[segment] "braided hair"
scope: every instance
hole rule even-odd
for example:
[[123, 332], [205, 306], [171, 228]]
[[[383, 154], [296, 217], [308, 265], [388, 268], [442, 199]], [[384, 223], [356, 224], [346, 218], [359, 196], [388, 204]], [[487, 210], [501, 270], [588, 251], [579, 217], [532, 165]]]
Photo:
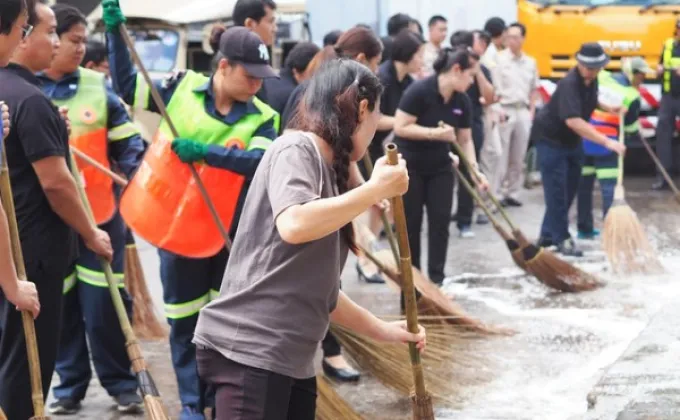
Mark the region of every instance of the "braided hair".
[[[289, 125], [290, 129], [312, 132], [327, 142], [333, 150], [333, 159], [332, 166], [335, 173], [339, 195], [349, 191], [349, 176], [350, 158], [354, 149], [353, 136], [359, 125], [360, 102], [364, 100], [368, 102], [368, 109], [372, 112], [377, 105], [383, 89], [377, 76], [366, 67], [355, 61], [347, 59], [333, 59], [323, 64], [311, 80], [300, 103], [298, 110]], [[353, 253], [357, 251], [352, 224], [350, 223], [341, 229]], [[361, 156], [366, 152], [362, 151]]]

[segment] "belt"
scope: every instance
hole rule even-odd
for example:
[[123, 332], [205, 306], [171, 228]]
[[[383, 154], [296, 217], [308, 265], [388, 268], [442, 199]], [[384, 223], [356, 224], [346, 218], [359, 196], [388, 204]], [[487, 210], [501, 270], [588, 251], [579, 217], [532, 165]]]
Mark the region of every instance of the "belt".
[[520, 103], [501, 104], [501, 106], [505, 108], [520, 109], [529, 109], [529, 105], [528, 104], [519, 102]]

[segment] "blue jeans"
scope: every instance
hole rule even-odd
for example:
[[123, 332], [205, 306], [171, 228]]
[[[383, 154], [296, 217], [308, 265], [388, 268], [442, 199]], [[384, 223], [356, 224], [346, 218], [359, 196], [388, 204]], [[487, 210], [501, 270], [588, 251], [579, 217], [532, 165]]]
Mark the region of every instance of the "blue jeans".
[[546, 205], [546, 210], [543, 220], [541, 231], [541, 237], [544, 243], [560, 244], [571, 237], [568, 230], [569, 224], [568, 213], [577, 192], [580, 179], [583, 156], [581, 147], [567, 148], [554, 145], [544, 140], [538, 142], [536, 146]]
[[594, 229], [593, 222], [593, 189], [596, 178], [601, 189], [603, 218], [605, 217], [613, 202], [614, 192], [617, 180], [618, 168], [618, 155], [614, 153], [610, 153], [602, 156], [585, 156], [581, 180], [579, 187], [577, 204], [578, 216], [578, 231], [586, 233], [592, 233]]

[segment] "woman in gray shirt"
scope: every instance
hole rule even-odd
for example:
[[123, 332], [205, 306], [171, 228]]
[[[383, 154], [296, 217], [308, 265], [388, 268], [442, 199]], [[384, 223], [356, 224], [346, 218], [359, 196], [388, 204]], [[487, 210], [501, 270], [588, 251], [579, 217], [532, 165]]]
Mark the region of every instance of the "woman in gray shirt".
[[363, 156], [374, 134], [380, 117], [379, 104], [382, 87], [377, 77], [367, 68], [352, 60], [338, 59], [328, 63], [312, 78], [290, 132], [277, 139], [265, 154], [254, 177], [244, 208], [219, 297], [201, 310], [195, 334], [199, 375], [216, 389], [217, 419], [278, 420], [314, 420], [316, 399], [314, 355], [331, 321], [378, 340], [390, 342], [417, 342], [420, 349], [425, 347], [425, 330], [416, 335], [408, 333], [404, 322], [385, 322], [358, 306], [339, 290], [340, 275], [350, 249], [356, 252], [352, 220], [378, 202], [405, 193], [408, 188], [408, 177], [404, 160], [396, 166], [389, 166], [383, 158], [376, 163], [372, 179], [356, 186], [349, 172], [350, 161], [357, 161]]

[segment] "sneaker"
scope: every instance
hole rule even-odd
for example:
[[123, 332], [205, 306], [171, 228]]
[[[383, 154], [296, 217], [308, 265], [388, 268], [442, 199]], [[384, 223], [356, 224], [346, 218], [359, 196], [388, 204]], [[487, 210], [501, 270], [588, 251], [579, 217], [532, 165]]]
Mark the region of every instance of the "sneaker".
[[60, 399], [52, 403], [48, 408], [50, 413], [56, 415], [70, 415], [78, 413], [82, 407], [80, 402], [69, 398]]
[[596, 229], [594, 229], [590, 232], [584, 232], [579, 230], [577, 235], [578, 239], [587, 240], [592, 240], [599, 236], [600, 235], [600, 231]]
[[125, 414], [140, 413], [143, 411], [143, 400], [138, 394], [134, 392], [130, 392], [119, 395], [113, 398], [116, 402], [118, 411]]
[[577, 248], [575, 242], [570, 238], [565, 240], [560, 244], [558, 246], [557, 251], [565, 256], [578, 257], [582, 257], [584, 252]]
[[477, 217], [476, 223], [479, 225], [486, 225], [490, 222], [488, 218], [485, 214], [479, 214]]
[[460, 238], [466, 239], [470, 239], [475, 238], [475, 234], [472, 230], [470, 226], [461, 226], [463, 227], [459, 227], [459, 234]]
[[196, 407], [192, 406], [184, 406], [180, 413], [179, 420], [205, 420], [205, 416]]
[[504, 207], [522, 207], [523, 203], [511, 197], [507, 197], [501, 201], [501, 206]]

